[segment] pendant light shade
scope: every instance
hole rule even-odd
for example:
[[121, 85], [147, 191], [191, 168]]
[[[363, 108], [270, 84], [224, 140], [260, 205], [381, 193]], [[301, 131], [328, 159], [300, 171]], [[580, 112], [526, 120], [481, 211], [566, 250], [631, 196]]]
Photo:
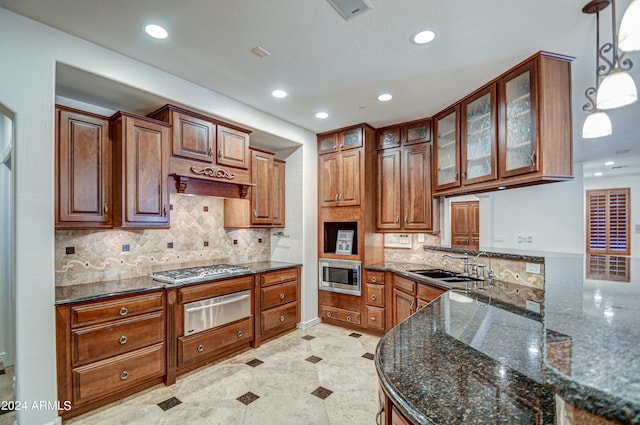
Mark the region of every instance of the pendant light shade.
[[615, 69], [608, 74], [601, 82], [596, 94], [596, 108], [600, 110], [604, 110], [616, 108], [631, 104], [637, 101], [637, 92], [635, 84], [631, 76], [626, 72], [619, 69]]
[[618, 46], [623, 52], [640, 51], [640, 0], [633, 0], [627, 8], [622, 18], [620, 25], [618, 36]]
[[612, 127], [611, 122], [607, 114], [604, 112], [596, 110], [588, 115], [583, 125], [582, 138], [589, 139], [607, 136], [612, 134]]

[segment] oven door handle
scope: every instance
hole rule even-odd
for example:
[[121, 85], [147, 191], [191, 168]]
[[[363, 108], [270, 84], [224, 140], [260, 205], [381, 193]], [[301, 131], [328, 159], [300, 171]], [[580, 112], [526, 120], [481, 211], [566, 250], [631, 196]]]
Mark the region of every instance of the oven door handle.
[[208, 309], [221, 306], [227, 304], [236, 302], [251, 297], [249, 296], [251, 295], [247, 294], [246, 295], [242, 295], [231, 299], [219, 302], [201, 306], [189, 308], [186, 308], [184, 312], [189, 313], [206, 309]]

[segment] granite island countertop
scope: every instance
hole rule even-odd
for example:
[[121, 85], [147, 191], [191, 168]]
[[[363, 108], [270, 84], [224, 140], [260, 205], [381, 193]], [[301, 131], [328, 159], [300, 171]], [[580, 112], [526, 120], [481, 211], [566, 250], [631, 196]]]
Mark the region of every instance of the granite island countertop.
[[[80, 302], [93, 301], [120, 296], [181, 287], [203, 283], [203, 282], [172, 284], [165, 283], [153, 280], [151, 276], [143, 276], [134, 278], [98, 282], [64, 286], [59, 286], [55, 288], [55, 304], [56, 306]], [[249, 271], [242, 273], [237, 273], [230, 276], [223, 276], [213, 278], [209, 281], [233, 278], [243, 276], [262, 273], [270, 271], [294, 267], [302, 266], [302, 264], [276, 261], [263, 261], [261, 262], [247, 263], [242, 265], [248, 267]]]

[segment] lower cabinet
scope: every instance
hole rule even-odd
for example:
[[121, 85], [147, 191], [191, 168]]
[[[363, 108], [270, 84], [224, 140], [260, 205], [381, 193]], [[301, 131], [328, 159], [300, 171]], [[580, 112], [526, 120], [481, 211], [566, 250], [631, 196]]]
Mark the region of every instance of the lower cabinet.
[[331, 319], [357, 325], [361, 324], [360, 316], [360, 312], [349, 310], [328, 306], [321, 306], [321, 316]]
[[395, 326], [423, 307], [439, 297], [446, 290], [436, 287], [420, 282], [413, 281], [398, 275], [394, 275], [393, 294], [393, 326]]
[[256, 276], [256, 286], [260, 288], [257, 303], [257, 308], [260, 312], [259, 322], [256, 326], [256, 347], [262, 341], [289, 331], [295, 328], [300, 319], [300, 267], [270, 271]]
[[106, 301], [90, 302], [58, 306], [56, 312], [57, 365], [58, 383], [58, 400], [71, 401], [72, 409], [67, 412], [59, 412], [66, 418], [79, 414], [138, 390], [161, 382], [166, 372], [167, 343], [166, 339], [165, 294], [163, 290], [139, 295], [121, 297]]
[[178, 338], [178, 366], [184, 366], [206, 359], [219, 352], [241, 344], [249, 342], [253, 339], [254, 333], [254, 329], [253, 316], [249, 318], [237, 321], [230, 324], [188, 336], [183, 336]]

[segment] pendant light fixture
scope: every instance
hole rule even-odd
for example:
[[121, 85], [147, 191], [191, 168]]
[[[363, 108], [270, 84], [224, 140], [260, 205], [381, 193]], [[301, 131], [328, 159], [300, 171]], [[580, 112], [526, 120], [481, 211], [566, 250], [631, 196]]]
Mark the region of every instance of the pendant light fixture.
[[[624, 106], [633, 103], [637, 100], [637, 90], [633, 80], [627, 71], [631, 69], [633, 65], [632, 60], [624, 58], [625, 53], [618, 50], [616, 27], [616, 19], [615, 0], [592, 0], [583, 8], [583, 12], [588, 13], [598, 13], [588, 11], [597, 8], [603, 9], [607, 6], [597, 6], [604, 4], [611, 4], [612, 8], [612, 39], [611, 43], [606, 43], [597, 49], [598, 54], [604, 65], [598, 65], [598, 72], [603, 78], [597, 90], [596, 99], [596, 108], [600, 110], [612, 109]], [[610, 53], [611, 59], [606, 56]], [[597, 29], [599, 39], [599, 26]]]
[[590, 87], [584, 92], [588, 102], [583, 106], [583, 110], [589, 114], [585, 120], [582, 131], [582, 137], [588, 139], [609, 136], [612, 132], [612, 128], [610, 119], [606, 113], [597, 109], [596, 103], [593, 97], [597, 92], [599, 87], [600, 71], [600, 65], [598, 47], [599, 49], [599, 12], [609, 6], [609, 0], [599, 0], [588, 3], [583, 9], [583, 12], [589, 14], [596, 14], [596, 70], [595, 74], [596, 76], [595, 87]]
[[622, 18], [618, 35], [618, 43], [620, 50], [625, 52], [640, 51], [640, 0], [633, 0], [627, 8]]

